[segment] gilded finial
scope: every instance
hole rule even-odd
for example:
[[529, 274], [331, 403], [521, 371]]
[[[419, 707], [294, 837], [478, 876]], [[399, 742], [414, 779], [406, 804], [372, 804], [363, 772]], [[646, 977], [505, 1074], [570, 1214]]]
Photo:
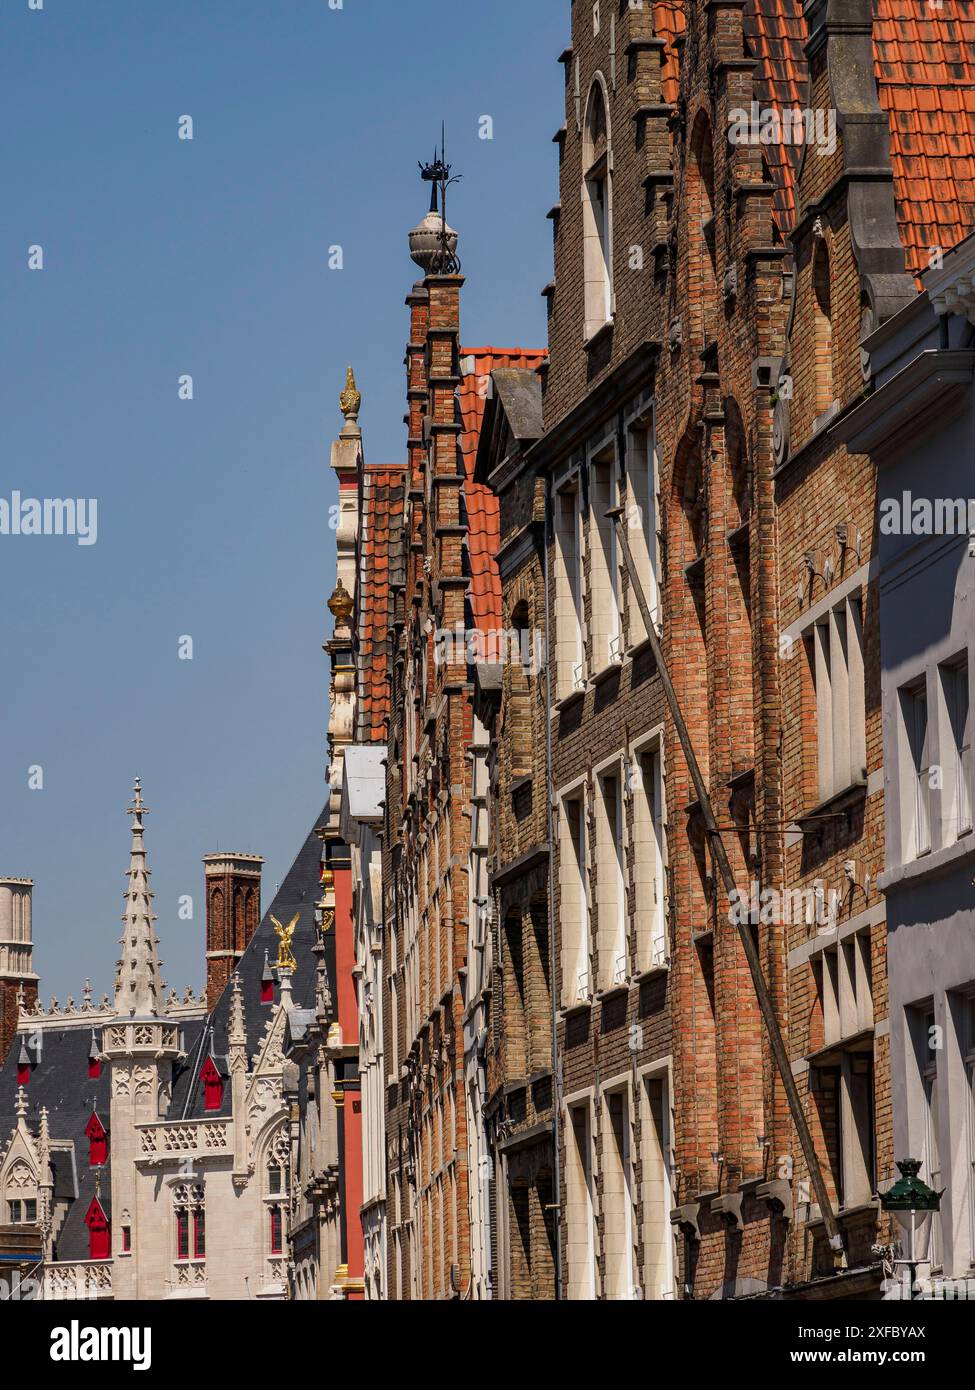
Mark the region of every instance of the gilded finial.
[[337, 623], [347, 624], [354, 609], [354, 601], [352, 596], [345, 588], [343, 582], [339, 579], [336, 588], [329, 600], [327, 605]]
[[361, 402], [361, 393], [357, 390], [353, 369], [350, 365], [347, 370], [346, 385], [339, 398], [340, 408], [347, 420], [357, 420]]

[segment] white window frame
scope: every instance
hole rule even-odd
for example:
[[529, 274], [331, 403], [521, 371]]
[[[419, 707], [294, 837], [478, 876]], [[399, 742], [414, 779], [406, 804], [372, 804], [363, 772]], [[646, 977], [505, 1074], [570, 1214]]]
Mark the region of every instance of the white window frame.
[[805, 631], [813, 645], [813, 680], [816, 698], [818, 780], [819, 803], [823, 803], [866, 780], [866, 746], [862, 590], [857, 588], [831, 603]]
[[[591, 906], [589, 892], [589, 876], [591, 850], [588, 823], [588, 789], [583, 777], [561, 790], [558, 795], [560, 818], [560, 882], [559, 886], [560, 920], [561, 988], [563, 1008], [570, 1009], [591, 1000], [593, 993], [593, 964]], [[576, 837], [572, 832], [572, 820], [567, 809], [570, 803], [579, 806], [579, 817]], [[567, 928], [574, 923], [577, 931], [571, 936]]]

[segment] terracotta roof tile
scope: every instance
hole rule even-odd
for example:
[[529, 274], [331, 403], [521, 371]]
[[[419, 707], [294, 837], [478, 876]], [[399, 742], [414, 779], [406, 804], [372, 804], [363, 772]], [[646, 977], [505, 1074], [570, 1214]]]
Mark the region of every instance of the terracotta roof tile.
[[496, 559], [500, 541], [500, 530], [497, 496], [484, 484], [475, 482], [473, 476], [486, 395], [485, 382], [495, 367], [537, 369], [547, 358], [545, 350], [503, 349], [480, 347], [461, 349], [465, 372], [458, 394], [462, 430], [460, 438], [466, 478], [464, 491], [468, 526], [468, 559], [470, 570], [469, 598], [472, 625], [481, 632], [495, 631], [500, 627], [502, 618], [501, 583]]
[[[782, 110], [802, 109], [806, 104], [807, 66], [804, 52], [807, 30], [800, 0], [748, 0], [744, 13], [743, 24], [747, 48], [758, 64], [755, 74], [755, 98], [761, 107]], [[769, 179], [776, 186], [773, 198], [773, 217], [780, 236], [786, 238], [795, 220], [795, 183], [801, 149], [799, 144], [779, 142], [763, 146]]]
[[666, 103], [676, 104], [679, 94], [679, 59], [674, 40], [684, 33], [686, 25], [682, 0], [654, 0], [653, 11], [653, 26], [655, 37], [665, 39], [665, 47], [661, 58], [662, 100]]
[[975, 229], [975, 154], [970, 116], [975, 115], [975, 23], [955, 0], [945, 0], [943, 8], [926, 7], [920, 16], [914, 0], [874, 0], [874, 61], [880, 101], [888, 115], [897, 215], [909, 270], [917, 277], [930, 265], [931, 248], [949, 249]]
[[356, 707], [356, 739], [360, 742], [386, 742], [385, 720], [389, 712], [388, 672], [390, 629], [393, 616], [393, 572], [397, 567], [400, 533], [404, 511], [405, 469], [368, 465], [363, 470], [358, 562], [359, 572], [357, 644], [359, 671]]

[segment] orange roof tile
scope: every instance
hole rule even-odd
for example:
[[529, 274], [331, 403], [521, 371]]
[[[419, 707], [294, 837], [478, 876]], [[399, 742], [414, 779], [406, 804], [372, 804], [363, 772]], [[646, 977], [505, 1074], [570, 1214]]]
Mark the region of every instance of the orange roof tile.
[[975, 16], [954, 0], [944, 0], [943, 8], [919, 7], [915, 0], [874, 0], [874, 65], [881, 104], [888, 116], [897, 216], [909, 271], [917, 277], [930, 266], [931, 248], [949, 249], [975, 229], [975, 26]]
[[390, 629], [393, 617], [393, 583], [402, 582], [401, 530], [404, 511], [405, 469], [366, 464], [363, 470], [362, 505], [358, 543], [358, 613], [356, 638], [359, 670], [356, 707], [356, 742], [382, 742], [386, 740], [386, 720], [390, 709], [388, 682]]
[[665, 103], [676, 104], [679, 94], [679, 61], [675, 41], [684, 32], [686, 24], [682, 0], [654, 0], [653, 11], [653, 27], [655, 36], [666, 41], [661, 60], [661, 98]]
[[[808, 34], [800, 0], [748, 0], [743, 17], [744, 36], [751, 55], [758, 60], [755, 76], [755, 99], [761, 107], [779, 110], [802, 109], [805, 104], [807, 84], [807, 65], [803, 48]], [[780, 235], [785, 239], [795, 220], [795, 182], [801, 150], [800, 144], [779, 141], [764, 146], [768, 175], [776, 190], [773, 196], [773, 218]]]
[[495, 367], [538, 369], [548, 356], [545, 350], [503, 349], [480, 347], [461, 349], [465, 372], [458, 394], [462, 428], [460, 439], [466, 478], [464, 491], [467, 513], [470, 577], [469, 596], [472, 622], [477, 631], [486, 632], [499, 630], [502, 620], [501, 581], [496, 559], [500, 541], [498, 499], [490, 488], [473, 480], [477, 449], [486, 396], [486, 380]]

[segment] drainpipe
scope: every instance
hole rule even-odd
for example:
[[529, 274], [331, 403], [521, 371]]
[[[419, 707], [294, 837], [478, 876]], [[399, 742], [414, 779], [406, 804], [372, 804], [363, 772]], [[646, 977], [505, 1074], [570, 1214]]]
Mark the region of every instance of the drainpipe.
[[[821, 1167], [788, 1058], [771, 997], [762, 971], [757, 947], [748, 922], [739, 921], [737, 925], [775, 1061], [826, 1230], [835, 1265], [839, 1267], [844, 1261], [843, 1240], [826, 1188]], [[700, 805], [711, 850], [729, 899], [741, 900], [713, 809], [663, 656], [642, 585], [630, 552], [624, 521], [625, 509], [618, 507], [607, 512], [606, 517], [615, 523], [617, 539], [623, 555], [631, 586], [639, 607], [654, 658]]]
[[561, 1181], [559, 1127], [562, 1091], [558, 1049], [557, 956], [557, 926], [555, 909], [554, 856], [555, 843], [552, 732], [551, 710], [552, 705], [550, 622], [550, 592], [549, 547], [553, 501], [551, 474], [546, 479], [545, 516], [543, 545], [546, 693], [546, 774], [547, 828], [549, 848], [548, 869], [548, 912], [552, 1032], [553, 1156], [553, 1202], [556, 1235], [555, 1248], [555, 1299], [561, 1301], [562, 1285], [561, 1208]]

